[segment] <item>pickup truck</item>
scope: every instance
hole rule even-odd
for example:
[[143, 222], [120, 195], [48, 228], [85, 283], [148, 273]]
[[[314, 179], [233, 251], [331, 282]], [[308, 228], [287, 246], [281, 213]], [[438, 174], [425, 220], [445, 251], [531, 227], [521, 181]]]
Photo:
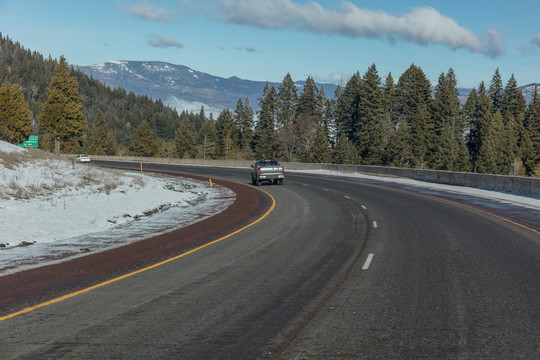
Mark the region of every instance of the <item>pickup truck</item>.
[[262, 181], [270, 182], [274, 184], [283, 184], [284, 180], [284, 169], [277, 160], [257, 160], [254, 165], [251, 165], [252, 170], [251, 171], [252, 184], [260, 186]]

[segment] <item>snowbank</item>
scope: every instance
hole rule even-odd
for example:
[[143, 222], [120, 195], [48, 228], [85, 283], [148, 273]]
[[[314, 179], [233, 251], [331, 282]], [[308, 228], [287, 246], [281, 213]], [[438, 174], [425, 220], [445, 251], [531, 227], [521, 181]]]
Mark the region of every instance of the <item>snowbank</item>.
[[81, 256], [89, 252], [101, 251], [179, 228], [219, 213], [227, 208], [234, 201], [235, 195], [228, 189], [220, 186], [210, 187], [208, 183], [174, 177], [160, 177], [144, 174], [113, 171], [57, 159], [37, 150], [28, 150], [0, 141], [0, 276], [5, 274], [48, 263], [61, 261], [68, 257]]

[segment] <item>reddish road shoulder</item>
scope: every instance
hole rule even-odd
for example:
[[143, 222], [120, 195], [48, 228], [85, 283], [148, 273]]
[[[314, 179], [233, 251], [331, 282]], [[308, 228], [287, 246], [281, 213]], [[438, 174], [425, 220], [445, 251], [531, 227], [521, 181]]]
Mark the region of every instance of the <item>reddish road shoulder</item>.
[[[224, 211], [209, 218], [171, 232], [116, 248], [55, 264], [31, 269], [11, 274], [0, 276], [0, 316], [15, 312], [103, 282], [171, 258], [211, 242], [246, 226], [261, 217], [272, 205], [272, 199], [267, 194], [254, 188], [241, 184], [213, 178], [213, 182], [231, 189], [236, 195], [235, 202]], [[207, 181], [208, 179], [190, 175], [181, 175], [187, 177]], [[179, 176], [179, 173], [164, 173], [168, 175]]]

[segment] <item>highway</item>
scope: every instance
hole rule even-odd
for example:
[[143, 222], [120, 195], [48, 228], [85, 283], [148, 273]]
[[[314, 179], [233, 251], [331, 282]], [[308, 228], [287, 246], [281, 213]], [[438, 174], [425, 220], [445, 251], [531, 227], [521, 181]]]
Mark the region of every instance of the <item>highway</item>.
[[[24, 314], [0, 322], [0, 359], [315, 359], [358, 358], [417, 359], [421, 358], [478, 359], [540, 358], [540, 237], [538, 232], [458, 203], [409, 191], [347, 180], [286, 173], [285, 185], [264, 185], [260, 187], [275, 199], [275, 209], [260, 222], [227, 239], [155, 268]], [[176, 171], [249, 184], [249, 170], [145, 164], [145, 169]]]

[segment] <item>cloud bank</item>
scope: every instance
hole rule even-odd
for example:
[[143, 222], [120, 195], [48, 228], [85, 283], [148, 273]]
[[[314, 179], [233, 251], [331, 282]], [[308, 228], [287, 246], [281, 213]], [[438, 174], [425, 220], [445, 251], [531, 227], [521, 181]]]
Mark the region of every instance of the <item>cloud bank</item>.
[[492, 29], [487, 29], [485, 36], [479, 36], [469, 29], [460, 25], [454, 20], [443, 15], [433, 8], [428, 6], [414, 8], [404, 15], [397, 17], [382, 11], [360, 8], [349, 2], [342, 2], [340, 11], [326, 9], [314, 1], [304, 5], [296, 4], [289, 0], [214, 0], [214, 6], [218, 9], [218, 14], [207, 12], [207, 15], [226, 23], [243, 25], [266, 29], [286, 29], [309, 32], [317, 34], [338, 35], [354, 38], [383, 38], [391, 42], [403, 40], [423, 45], [438, 44], [447, 46], [453, 49], [462, 49], [495, 57], [505, 53], [505, 46], [498, 33]]
[[118, 3], [119, 8], [124, 12], [132, 16], [142, 20], [155, 21], [164, 23], [168, 23], [172, 21], [172, 12], [168, 9], [153, 4], [146, 0], [141, 0], [143, 1], [134, 2]]
[[149, 40], [148, 42], [150, 46], [158, 48], [168, 48], [172, 47], [175, 48], [180, 49], [184, 48], [184, 45], [173, 38], [168, 36], [152, 34], [153, 35], [149, 35]]

